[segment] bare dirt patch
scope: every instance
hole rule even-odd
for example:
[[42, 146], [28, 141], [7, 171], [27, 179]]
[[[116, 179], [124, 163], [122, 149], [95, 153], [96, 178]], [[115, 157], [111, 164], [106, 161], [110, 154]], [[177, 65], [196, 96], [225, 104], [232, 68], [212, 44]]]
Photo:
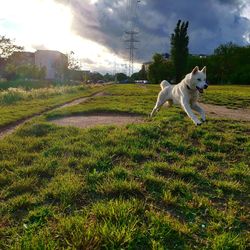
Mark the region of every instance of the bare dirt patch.
[[80, 128], [87, 128], [99, 125], [123, 125], [143, 122], [143, 118], [140, 116], [133, 115], [129, 114], [116, 114], [110, 113], [112, 114], [95, 114], [80, 116], [76, 116], [64, 117], [59, 119], [51, 120], [51, 122], [57, 125], [64, 126], [72, 126]]
[[200, 104], [204, 109], [207, 115], [211, 117], [220, 118], [224, 118], [229, 119], [246, 121], [250, 121], [250, 109], [230, 109], [224, 106], [213, 105], [211, 104], [206, 104], [200, 103]]
[[84, 102], [88, 100], [93, 97], [99, 96], [103, 96], [106, 94], [103, 92], [97, 92], [99, 93], [94, 93], [89, 96], [81, 98], [78, 98], [72, 101], [69, 101], [63, 104], [56, 105], [43, 111], [25, 118], [21, 119], [17, 121], [2, 127], [0, 127], [0, 139], [1, 139], [8, 135], [12, 133], [19, 127], [23, 125], [32, 119], [41, 115], [49, 111], [56, 109], [68, 107], [76, 105]]

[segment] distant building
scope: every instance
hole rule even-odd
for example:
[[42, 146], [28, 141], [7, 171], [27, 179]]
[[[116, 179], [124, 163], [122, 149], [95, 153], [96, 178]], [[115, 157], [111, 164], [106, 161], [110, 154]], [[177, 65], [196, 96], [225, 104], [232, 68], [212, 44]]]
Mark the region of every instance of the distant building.
[[35, 65], [36, 65], [41, 68], [44, 67], [46, 68], [46, 75], [45, 79], [52, 80], [63, 80], [66, 78], [68, 67], [68, 57], [60, 52], [56, 51], [48, 50], [39, 50], [34, 53], [35, 55]]
[[25, 64], [35, 65], [40, 68], [41, 68], [45, 67], [46, 71], [45, 79], [50, 80], [62, 80], [66, 79], [68, 68], [68, 57], [62, 53], [58, 51], [48, 50], [38, 50], [35, 52], [15, 52], [9, 57], [8, 61], [17, 66]]

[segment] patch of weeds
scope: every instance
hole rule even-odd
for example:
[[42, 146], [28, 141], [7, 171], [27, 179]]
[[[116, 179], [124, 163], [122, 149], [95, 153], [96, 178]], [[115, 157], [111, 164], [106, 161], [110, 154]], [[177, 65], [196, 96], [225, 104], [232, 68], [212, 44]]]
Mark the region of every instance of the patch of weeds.
[[207, 168], [209, 164], [209, 160], [207, 159], [206, 158], [204, 154], [195, 154], [187, 158], [185, 164], [188, 166], [194, 167], [199, 170], [202, 170]]
[[29, 213], [24, 221], [24, 225], [23, 223], [24, 228], [28, 231], [36, 230], [41, 227], [47, 224], [48, 220], [53, 217], [53, 213], [54, 213], [52, 209], [48, 207], [40, 207], [36, 209], [29, 212]]
[[109, 173], [110, 177], [112, 177], [119, 180], [124, 180], [128, 179], [128, 178], [130, 174], [128, 170], [123, 167], [118, 166], [118, 167], [113, 168], [111, 172]]
[[72, 205], [76, 204], [78, 199], [82, 199], [85, 183], [84, 185], [84, 181], [83, 177], [72, 173], [64, 173], [66, 174], [56, 176], [52, 179], [51, 180], [48, 185], [43, 191], [43, 195], [45, 199], [51, 202], [55, 201], [60, 202], [63, 206]]
[[30, 166], [24, 170], [25, 169], [22, 169], [23, 175], [26, 176], [36, 176], [41, 179], [42, 178], [49, 179], [54, 176], [54, 174], [59, 166], [59, 161], [57, 158], [53, 157], [45, 158], [44, 157], [40, 157], [32, 164], [34, 165]]
[[120, 196], [125, 198], [134, 197], [141, 197], [142, 195], [141, 184], [134, 180], [123, 180], [111, 179], [107, 179], [105, 182], [99, 185], [98, 184], [97, 190], [101, 195], [111, 197], [120, 197]]
[[12, 181], [13, 177], [11, 173], [1, 173], [0, 176], [0, 185], [3, 189], [5, 186], [9, 186]]
[[216, 152], [208, 152], [205, 154], [205, 158], [211, 161], [215, 161], [214, 162], [223, 160], [225, 158], [225, 154], [224, 153]]
[[17, 131], [17, 135], [22, 136], [27, 136], [42, 137], [47, 135], [50, 133], [56, 132], [57, 128], [57, 127], [48, 123], [39, 123], [37, 124], [31, 124], [28, 126], [23, 127], [25, 128], [20, 129]]
[[249, 167], [246, 163], [242, 162], [243, 163], [239, 163], [235, 164], [231, 167], [225, 170], [225, 174], [226, 174], [231, 177], [232, 177], [237, 180], [242, 180], [248, 182], [246, 183], [250, 183], [250, 180]]
[[223, 169], [217, 165], [213, 164], [210, 164], [206, 170], [206, 175], [211, 178], [218, 179], [220, 179], [223, 174], [224, 169]]
[[155, 245], [157, 241], [157, 245], [160, 245], [167, 249], [185, 249], [188, 245], [187, 241], [185, 239], [185, 234], [187, 231], [184, 234], [183, 231], [185, 231], [185, 226], [181, 223], [167, 215], [164, 215], [151, 212], [147, 212], [146, 214], [148, 222], [148, 231], [150, 236], [151, 244]]
[[17, 240], [13, 246], [14, 249], [47, 249], [54, 250], [58, 249], [58, 239], [53, 238], [52, 234], [51, 236], [50, 228], [46, 228], [46, 227], [39, 230], [36, 230], [36, 232], [31, 232], [29, 231], [25, 233], [19, 238]]
[[112, 159], [106, 158], [101, 158], [96, 162], [95, 166], [94, 166], [97, 171], [105, 171], [105, 172], [111, 169], [112, 167], [113, 169], [113, 166]]
[[221, 180], [215, 180], [217, 181], [213, 181], [213, 184], [217, 187], [221, 189], [226, 192], [239, 192], [243, 189], [245, 188], [237, 181]]
[[171, 164], [179, 161], [183, 159], [182, 158], [179, 154], [180, 153], [174, 152], [164, 152], [160, 154], [163, 160], [164, 160], [169, 163], [171, 163]]
[[101, 239], [95, 235], [96, 229], [96, 224], [94, 218], [89, 218], [85, 215], [77, 215], [73, 216], [58, 218], [59, 222], [56, 228], [56, 235], [58, 235], [58, 242], [57, 247], [67, 249], [67, 248], [80, 249], [92, 249], [99, 248], [101, 244]]
[[167, 185], [168, 189], [172, 191], [171, 192], [175, 195], [179, 195], [178, 196], [185, 199], [186, 200], [188, 200], [192, 198], [192, 195], [191, 190], [195, 187], [190, 183], [188, 183], [180, 179], [173, 179], [169, 181]]
[[210, 238], [211, 249], [215, 250], [234, 249], [242, 250], [246, 249], [247, 245], [246, 246], [246, 241], [244, 237], [238, 234], [228, 232], [224, 232], [223, 234], [217, 235], [211, 239]]
[[36, 196], [29, 194], [23, 194], [14, 197], [8, 200], [7, 207], [8, 210], [14, 213], [21, 210], [26, 211], [36, 205], [38, 200]]
[[8, 196], [13, 196], [17, 194], [18, 195], [24, 193], [34, 193], [36, 188], [37, 188], [38, 182], [38, 181], [37, 177], [28, 177], [24, 178], [20, 178], [16, 181], [11, 184], [7, 189]]
[[144, 184], [146, 188], [146, 190], [153, 194], [157, 196], [162, 195], [164, 188], [165, 190], [166, 184], [166, 182], [163, 177], [151, 175], [148, 175], [143, 178]]
[[178, 199], [178, 197], [172, 194], [173, 193], [169, 190], [167, 190], [163, 192], [162, 198], [163, 202], [167, 205], [172, 205], [176, 204], [176, 203]]

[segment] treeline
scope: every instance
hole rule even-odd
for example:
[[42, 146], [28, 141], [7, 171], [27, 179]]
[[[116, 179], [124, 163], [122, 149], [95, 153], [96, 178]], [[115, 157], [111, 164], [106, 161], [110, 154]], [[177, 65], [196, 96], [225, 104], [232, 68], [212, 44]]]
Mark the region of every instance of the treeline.
[[[207, 78], [211, 84], [250, 84], [250, 46], [239, 46], [230, 42], [226, 44], [222, 45], [215, 49], [213, 54], [208, 56], [202, 55], [196, 55], [198, 56], [190, 55], [188, 57], [187, 64], [185, 74], [190, 72], [196, 65], [201, 68], [206, 65], [207, 67]], [[153, 57], [153, 61], [149, 68], [147, 76], [151, 83], [158, 83], [162, 80], [165, 79], [174, 83], [176, 83], [175, 77], [176, 75], [174, 65], [171, 59], [166, 60], [159, 54], [155, 54]]]
[[203, 58], [191, 57], [189, 59], [188, 66], [188, 70], [192, 69], [193, 66], [198, 65], [200, 66], [207, 65], [208, 70], [207, 72], [209, 81], [212, 83], [223, 84], [250, 84], [250, 46], [239, 46], [230, 42], [226, 44], [222, 45], [215, 49], [214, 54]]

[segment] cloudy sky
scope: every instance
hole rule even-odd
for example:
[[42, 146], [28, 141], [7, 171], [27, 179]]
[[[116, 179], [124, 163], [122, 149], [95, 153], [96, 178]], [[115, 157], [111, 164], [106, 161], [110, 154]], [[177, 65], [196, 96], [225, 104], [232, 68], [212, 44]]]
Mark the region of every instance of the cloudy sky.
[[141, 41], [136, 44], [137, 49], [135, 59], [135, 70], [139, 69], [143, 61], [149, 61], [155, 52], [169, 52], [170, 46], [170, 37], [179, 18], [190, 23], [189, 30], [190, 42], [189, 47], [191, 53], [209, 54], [219, 45], [230, 41], [242, 45], [250, 44], [250, 0], [21, 0], [0, 0], [0, 34], [15, 39], [16, 43], [25, 46], [25, 50], [32, 51], [36, 49], [49, 49], [58, 50], [64, 53], [74, 52], [81, 61], [83, 69], [103, 72], [126, 72], [128, 53], [124, 40], [129, 39], [123, 34], [127, 30], [133, 29], [139, 32], [137, 39]]

